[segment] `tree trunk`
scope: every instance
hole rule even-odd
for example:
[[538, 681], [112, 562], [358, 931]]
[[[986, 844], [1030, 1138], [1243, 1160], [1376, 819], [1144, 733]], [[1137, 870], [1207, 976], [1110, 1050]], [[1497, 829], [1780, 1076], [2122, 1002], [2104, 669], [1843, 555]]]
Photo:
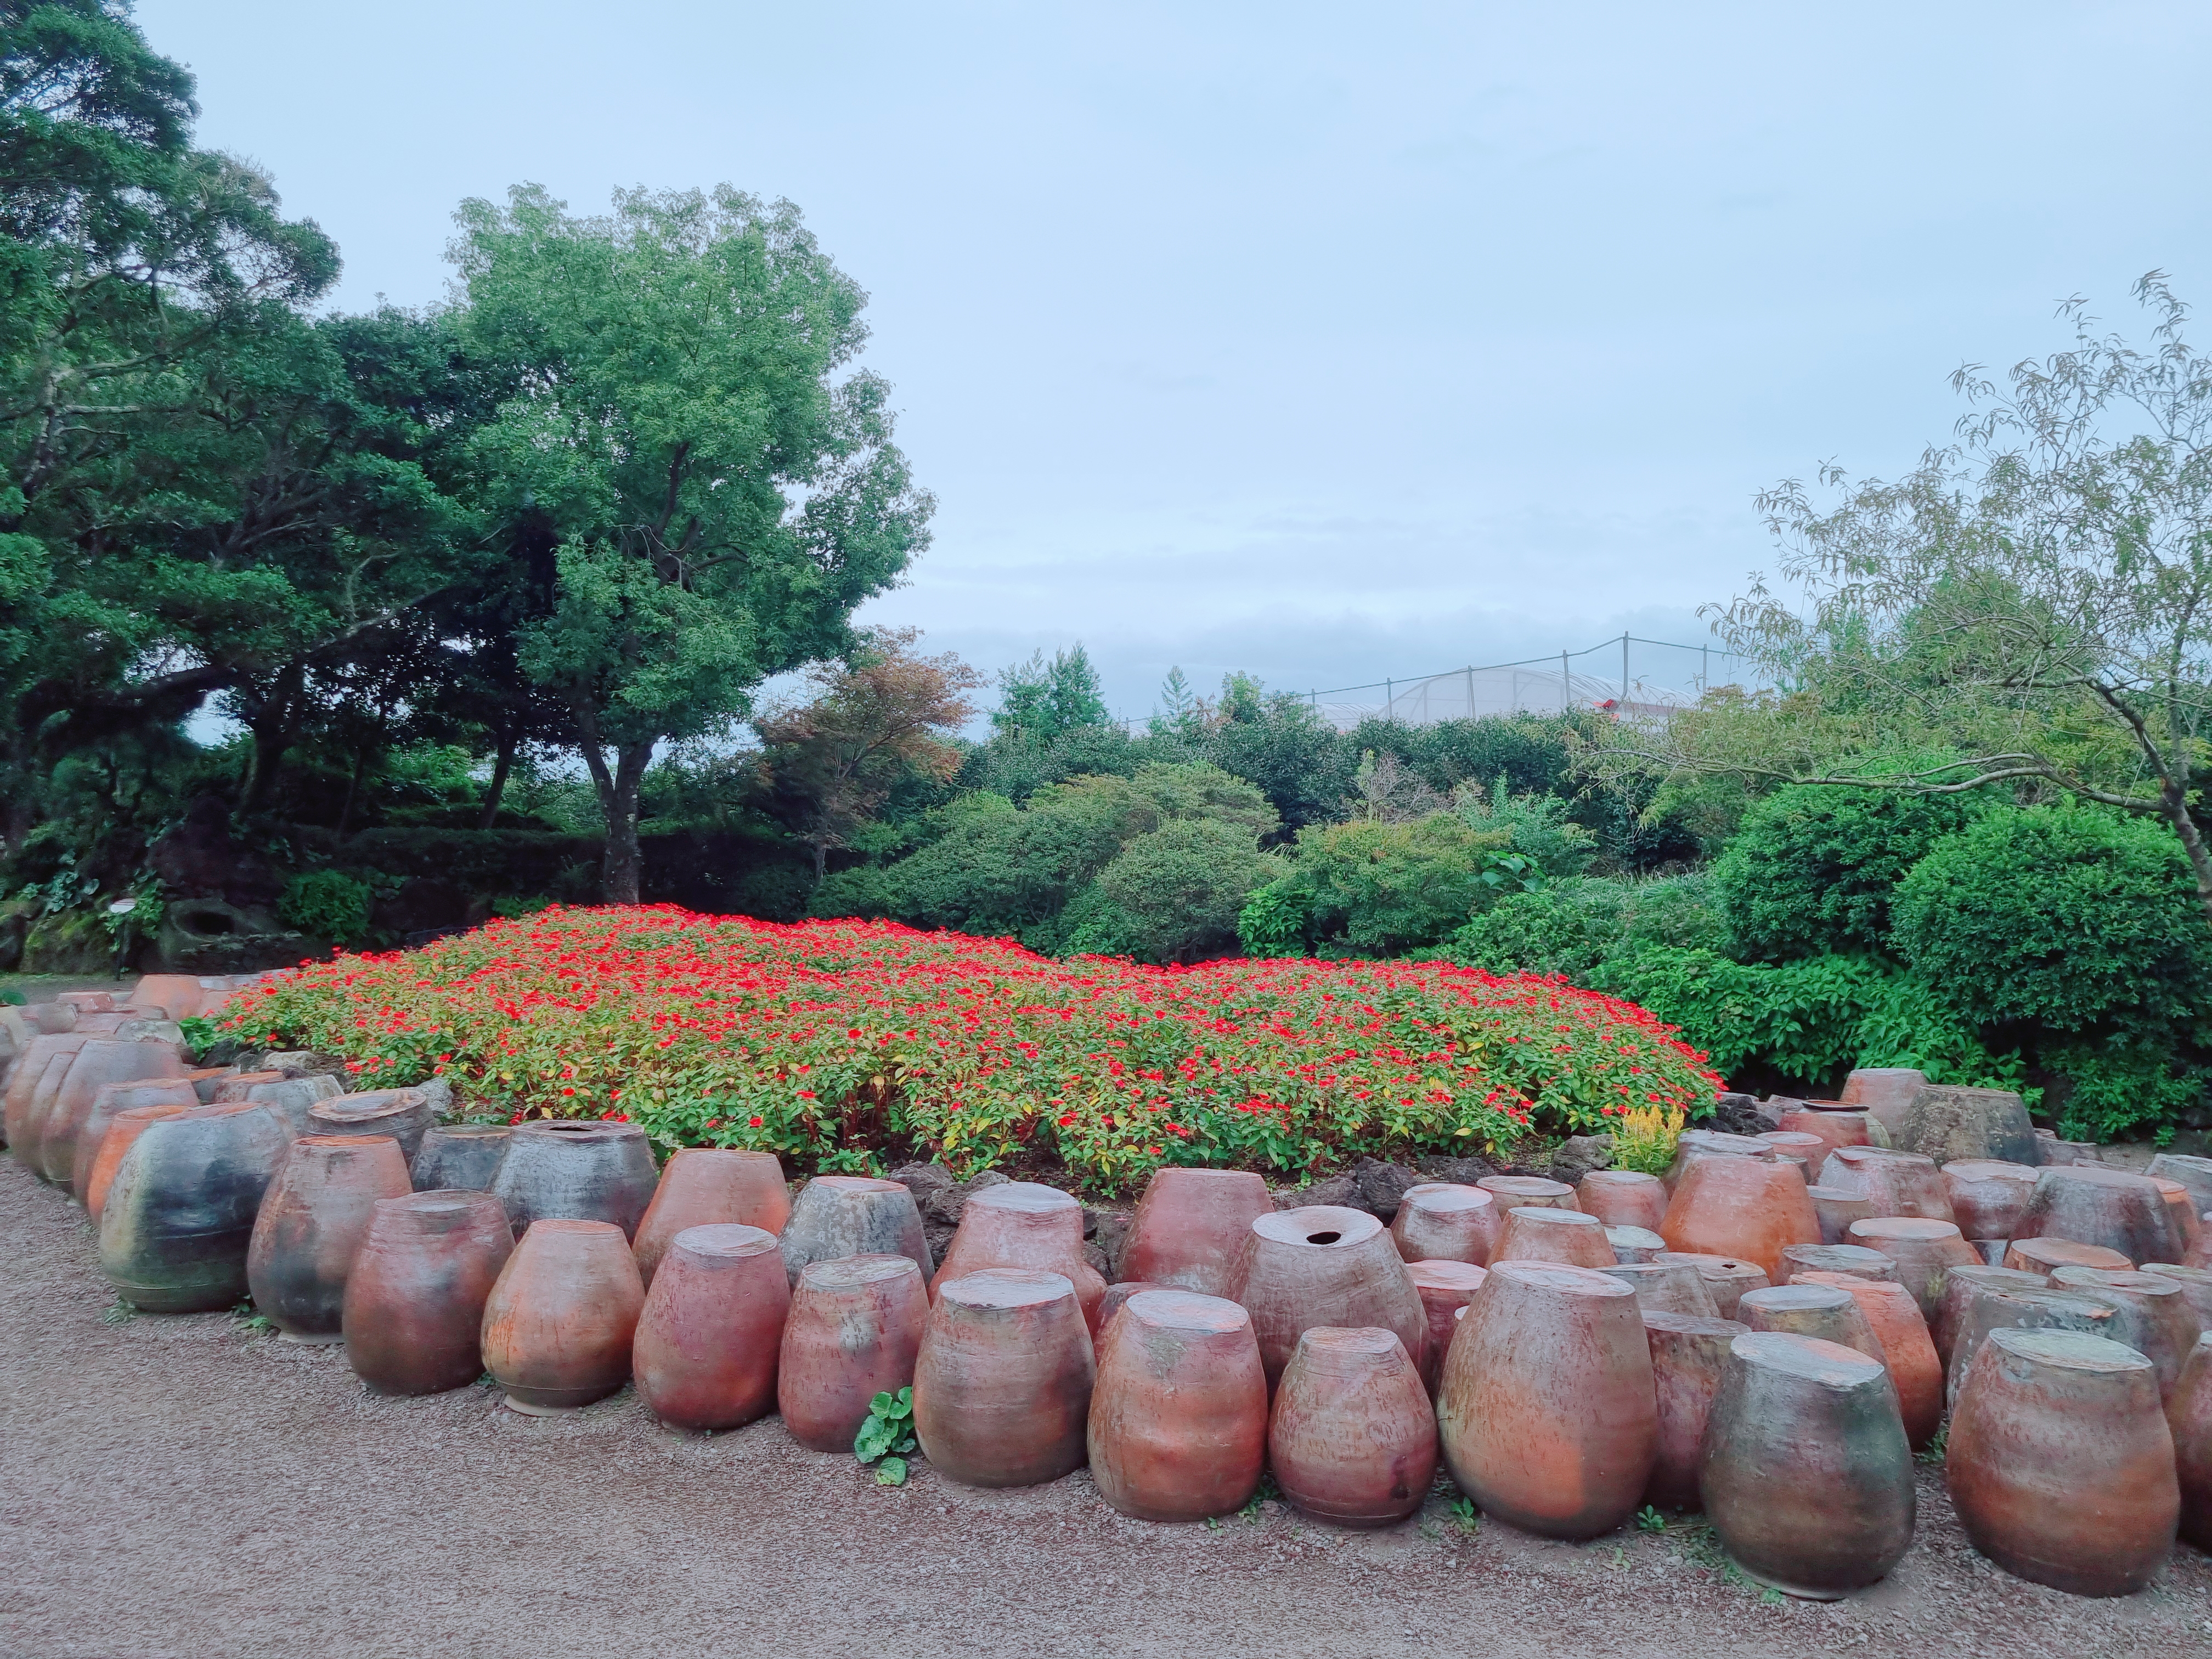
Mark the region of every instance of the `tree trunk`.
[[2212, 850], [2209, 850], [2202, 833], [2190, 811], [2185, 789], [2170, 778], [2161, 789], [2161, 802], [2165, 813], [2180, 841], [2196, 880], [2200, 905], [2209, 920], [2212, 920]]
[[368, 750], [365, 744], [356, 750], [353, 766], [335, 834], [341, 841], [347, 834], [362, 779], [368, 764]]
[[640, 902], [643, 856], [638, 834], [639, 804], [642, 779], [653, 757], [653, 742], [620, 745], [611, 772], [596, 735], [596, 719], [583, 721], [588, 738], [581, 746], [607, 823], [602, 873], [603, 898], [609, 904], [634, 905]]
[[246, 811], [262, 811], [273, 804], [283, 758], [291, 745], [301, 693], [304, 685], [305, 665], [295, 662], [282, 670], [268, 697], [260, 700], [247, 720], [252, 740], [252, 769], [245, 800]]
[[818, 887], [826, 878], [826, 860], [828, 848], [827, 838], [818, 836], [813, 838], [812, 848], [815, 886]]
[[494, 769], [489, 787], [485, 802], [477, 826], [479, 830], [488, 831], [494, 828], [517, 747], [514, 733], [511, 727], [503, 727], [500, 734]]

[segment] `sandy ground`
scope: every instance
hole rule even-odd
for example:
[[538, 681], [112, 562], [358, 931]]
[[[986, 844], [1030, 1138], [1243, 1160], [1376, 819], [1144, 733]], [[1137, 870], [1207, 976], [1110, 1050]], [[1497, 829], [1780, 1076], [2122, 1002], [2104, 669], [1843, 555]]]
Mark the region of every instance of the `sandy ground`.
[[1364, 1534], [1312, 1523], [1271, 1502], [1256, 1520], [1176, 1528], [1123, 1520], [1101, 1503], [1083, 1472], [1044, 1488], [989, 1494], [952, 1486], [919, 1463], [908, 1487], [880, 1489], [850, 1461], [799, 1449], [773, 1419], [713, 1438], [663, 1431], [627, 1393], [564, 1421], [519, 1418], [482, 1387], [410, 1401], [368, 1396], [334, 1349], [305, 1349], [251, 1333], [226, 1316], [105, 1317], [112, 1307], [82, 1212], [0, 1158], [0, 1652], [11, 1659], [446, 1655], [523, 1659], [814, 1655], [1381, 1656], [1408, 1646], [1488, 1656], [1947, 1655], [2017, 1659], [2212, 1653], [2212, 1561], [2185, 1547], [2151, 1590], [2122, 1601], [2085, 1601], [2006, 1577], [1968, 1550], [1943, 1498], [1939, 1469], [1923, 1469], [1919, 1538], [1899, 1570], [1874, 1590], [1832, 1607], [1783, 1601], [1729, 1579], [1693, 1522], [1569, 1547], [1486, 1523], [1462, 1531], [1441, 1494], [1405, 1527]]

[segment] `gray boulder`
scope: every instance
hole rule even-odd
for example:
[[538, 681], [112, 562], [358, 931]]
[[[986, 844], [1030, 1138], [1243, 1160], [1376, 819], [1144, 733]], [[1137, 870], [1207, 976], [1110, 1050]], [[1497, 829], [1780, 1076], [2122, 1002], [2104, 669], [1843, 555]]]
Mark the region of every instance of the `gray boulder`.
[[1571, 1185], [1577, 1183], [1590, 1171], [1610, 1167], [1613, 1157], [1613, 1140], [1609, 1135], [1570, 1136], [1553, 1156], [1551, 1179]]

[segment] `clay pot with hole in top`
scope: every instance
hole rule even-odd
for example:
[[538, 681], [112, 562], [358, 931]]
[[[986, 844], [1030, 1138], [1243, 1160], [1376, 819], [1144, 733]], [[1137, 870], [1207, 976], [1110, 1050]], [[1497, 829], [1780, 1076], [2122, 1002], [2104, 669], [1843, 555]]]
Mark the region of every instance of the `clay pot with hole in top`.
[[1747, 1334], [1747, 1328], [1737, 1322], [1646, 1308], [1642, 1315], [1654, 1370], [1657, 1449], [1644, 1498], [1648, 1504], [1691, 1510], [1699, 1506], [1698, 1480], [1706, 1424], [1735, 1337]]
[[1808, 1197], [1813, 1203], [1820, 1230], [1820, 1243], [1832, 1245], [1849, 1243], [1849, 1226], [1855, 1221], [1871, 1218], [1875, 1213], [1873, 1200], [1863, 1193], [1815, 1185], [1808, 1188]]
[[1942, 1174], [1954, 1221], [1967, 1239], [2011, 1239], [2038, 1179], [2038, 1170], [2023, 1164], [1990, 1160], [1958, 1160], [1942, 1166]]
[[519, 1241], [532, 1223], [544, 1218], [610, 1222], [632, 1238], [654, 1194], [658, 1176], [650, 1146], [641, 1127], [627, 1122], [535, 1120], [515, 1125], [491, 1190], [506, 1209]]
[[294, 1139], [288, 1126], [273, 1109], [252, 1102], [191, 1108], [146, 1123], [123, 1156], [105, 1199], [100, 1229], [100, 1264], [122, 1300], [149, 1312], [193, 1312], [232, 1307], [247, 1293], [246, 1256], [262, 1197]]
[[1263, 1178], [1251, 1172], [1199, 1168], [1162, 1168], [1152, 1176], [1137, 1206], [1118, 1265], [1119, 1278], [1176, 1287], [1213, 1297], [1227, 1296], [1236, 1262], [1252, 1221], [1275, 1208]]
[[2180, 1496], [2179, 1535], [2202, 1550], [2212, 1553], [2212, 1333], [2201, 1337], [2188, 1358], [2166, 1411], [2176, 1451], [2176, 1469]]
[[773, 1152], [695, 1147], [675, 1152], [662, 1169], [659, 1183], [636, 1231], [632, 1248], [649, 1292], [657, 1266], [676, 1236], [691, 1226], [739, 1224], [778, 1235], [789, 1218], [790, 1201], [780, 1160]]
[[1942, 1173], [1932, 1158], [1918, 1154], [1870, 1146], [1841, 1148], [1831, 1152], [1820, 1167], [1816, 1184], [1825, 1188], [1859, 1193], [1870, 1200], [1874, 1218], [1922, 1218], [1949, 1222], [1954, 1219]]
[[461, 1388], [477, 1381], [485, 1370], [481, 1340], [486, 1303], [515, 1245], [505, 1213], [496, 1200], [483, 1192], [433, 1189], [378, 1200], [347, 1276], [341, 1322], [349, 1364], [372, 1390], [390, 1395], [417, 1395]]
[[1944, 1468], [1953, 1504], [1972, 1546], [2009, 1573], [2077, 1595], [2112, 1596], [2130, 1595], [2149, 1583], [2170, 1555], [2180, 1507], [2174, 1439], [2160, 1401], [2154, 1370], [2148, 1358], [2115, 1342], [2066, 1330], [1993, 1330], [1976, 1357], [1957, 1401], [1948, 1431]]
[[157, 1041], [124, 1041], [94, 1038], [82, 1045], [41, 1115], [34, 1109], [30, 1133], [36, 1148], [36, 1169], [47, 1181], [67, 1188], [72, 1182], [79, 1136], [100, 1089], [111, 1085], [161, 1079], [184, 1080], [186, 1069], [175, 1044]]
[[99, 1091], [77, 1130], [69, 1186], [81, 1205], [88, 1200], [93, 1171], [115, 1119], [123, 1113], [146, 1106], [167, 1105], [186, 1109], [201, 1104], [187, 1078], [107, 1085]]
[[1432, 1401], [1439, 1390], [1443, 1359], [1457, 1328], [1457, 1316], [1483, 1281], [1486, 1269], [1461, 1261], [1418, 1261], [1408, 1264], [1407, 1272], [1422, 1302], [1428, 1325], [1425, 1344], [1418, 1362], [1425, 1388]]
[[1606, 1236], [1606, 1229], [1595, 1217], [1573, 1211], [1527, 1207], [1508, 1212], [1504, 1231], [1492, 1261], [1545, 1261], [1592, 1268], [1616, 1265], [1618, 1259]]
[[416, 1191], [456, 1190], [489, 1192], [513, 1132], [510, 1125], [466, 1124], [447, 1126], [431, 1124], [410, 1163], [410, 1175]]
[[1710, 1319], [1718, 1317], [1714, 1296], [1695, 1266], [1686, 1261], [1655, 1261], [1622, 1264], [1597, 1270], [1631, 1286], [1643, 1311], [1662, 1311], [1687, 1316]]
[[671, 1426], [694, 1431], [720, 1431], [744, 1425], [776, 1408], [778, 1359], [792, 1292], [773, 1233], [761, 1227], [725, 1223], [688, 1227], [668, 1240], [638, 1318], [632, 1346], [631, 1372], [639, 1396], [657, 1418]]
[[295, 1341], [323, 1345], [341, 1340], [343, 1293], [355, 1255], [366, 1235], [375, 1202], [410, 1192], [406, 1165], [396, 1142], [388, 1137], [301, 1136], [295, 1140], [263, 1198], [246, 1258], [247, 1282], [257, 1312], [274, 1322], [284, 1337]]
[[938, 1286], [917, 1359], [913, 1400], [915, 1433], [934, 1471], [962, 1485], [987, 1487], [1030, 1486], [1058, 1479], [1084, 1463], [1095, 1371], [1093, 1347], [1073, 1284], [1064, 1275], [1035, 1269], [994, 1268], [946, 1279]]
[[1413, 1361], [1395, 1334], [1378, 1328], [1316, 1328], [1303, 1332], [1276, 1394], [1267, 1431], [1267, 1461], [1286, 1499], [1307, 1514], [1348, 1528], [1379, 1528], [1403, 1521], [1422, 1505], [1435, 1479], [1438, 1440], [1437, 1419]]
[[96, 1229], [100, 1224], [106, 1196], [125, 1155], [149, 1123], [198, 1108], [166, 1103], [161, 1105], [128, 1108], [119, 1112], [111, 1122], [88, 1175], [83, 1201], [88, 1218]]
[[1361, 1211], [1322, 1205], [1272, 1213], [1254, 1220], [1240, 1256], [1235, 1298], [1249, 1311], [1271, 1387], [1279, 1379], [1303, 1331], [1319, 1326], [1355, 1328], [1372, 1326], [1391, 1330], [1413, 1354], [1425, 1342], [1427, 1322], [1422, 1303], [1398, 1251], [1376, 1217]]
[[1716, 1156], [1692, 1161], [1675, 1186], [1661, 1231], [1673, 1252], [1728, 1256], [1757, 1263], [1772, 1280], [1783, 1273], [1781, 1251], [1788, 1245], [1820, 1243], [1820, 1228], [1801, 1171], [1790, 1164], [1747, 1157]]
[[913, 1192], [899, 1182], [866, 1177], [823, 1176], [811, 1180], [799, 1190], [779, 1241], [788, 1278], [794, 1285], [802, 1269], [811, 1262], [859, 1255], [903, 1255], [916, 1262], [927, 1286], [933, 1275], [933, 1261]]
[[1242, 1507], [1257, 1490], [1265, 1463], [1268, 1421], [1267, 1387], [1249, 1316], [1240, 1305], [1221, 1297], [1174, 1289], [1155, 1289], [1131, 1297], [1108, 1328], [1098, 1348], [1097, 1374], [1087, 1422], [1086, 1443], [1092, 1478], [1108, 1504], [1124, 1515], [1154, 1522], [1193, 1522], [1230, 1513]]
[[806, 1265], [793, 1290], [781, 1346], [777, 1377], [778, 1407], [787, 1431], [802, 1444], [821, 1452], [849, 1453], [875, 1395], [911, 1386], [929, 1307], [919, 1264], [906, 1255], [872, 1254], [834, 1258]]
[[1426, 1182], [1407, 1188], [1391, 1225], [1391, 1236], [1402, 1261], [1449, 1260], [1485, 1267], [1494, 1254], [1504, 1229], [1504, 1213], [1491, 1194], [1477, 1188], [1455, 1183]]
[[1547, 1207], [1578, 1211], [1579, 1204], [1574, 1187], [1540, 1177], [1501, 1176], [1480, 1177], [1475, 1185], [1491, 1194], [1501, 1215], [1518, 1207]]
[[1595, 1270], [1537, 1262], [1502, 1262], [1493, 1266], [1471, 1301], [1446, 1357], [1437, 1407], [1443, 1454], [1455, 1480], [1485, 1511], [1522, 1529], [1565, 1540], [1593, 1537], [1623, 1523], [1640, 1505], [1656, 1455], [1657, 1428], [1651, 1354], [1637, 1297], [1625, 1283]]
[[1831, 1601], [1881, 1580], [1895, 1566], [1911, 1542], [1916, 1514], [1912, 1457], [1890, 1376], [1881, 1363], [1840, 1344], [1777, 1332], [1754, 1332], [1734, 1340], [1705, 1438], [1698, 1481], [1707, 1515], [1730, 1558], [1749, 1577], [1802, 1598]]
[[2179, 1282], [2145, 1273], [2063, 1267], [2052, 1273], [2052, 1289], [2082, 1295], [2114, 1308], [2117, 1316], [2112, 1337], [2153, 1360], [2163, 1401], [2171, 1397], [2182, 1366], [2204, 1330], [2203, 1322]]
[[1899, 1283], [1814, 1272], [1796, 1277], [1792, 1284], [1826, 1285], [1850, 1295], [1858, 1304], [1898, 1393], [1900, 1412], [1909, 1439], [1917, 1450], [1930, 1443], [1941, 1425], [1945, 1406], [1944, 1374], [1924, 1318], [1910, 1293]]
[[1576, 1188], [1581, 1210], [1596, 1217], [1607, 1226], [1634, 1226], [1657, 1232], [1663, 1219], [1668, 1197], [1667, 1189], [1656, 1176], [1642, 1171], [1601, 1170], [1588, 1172]]
[[2114, 1271], [2130, 1270], [2135, 1263], [2117, 1251], [2068, 1239], [2048, 1237], [2017, 1239], [2009, 1243], [2002, 1265], [2007, 1269], [2033, 1273], [2045, 1277], [2063, 1267], [2086, 1267]]
[[1774, 1331], [1827, 1341], [1852, 1349], [1881, 1364], [1887, 1358], [1863, 1313], [1848, 1293], [1836, 1286], [1800, 1283], [1769, 1287], [1747, 1292], [1739, 1301], [1735, 1319], [1753, 1331]]
[[1088, 1327], [1095, 1333], [1106, 1287], [1103, 1278], [1085, 1258], [1082, 1206], [1068, 1194], [1040, 1183], [1009, 1181], [969, 1194], [937, 1277], [940, 1282], [989, 1268], [1021, 1268], [1060, 1274], [1073, 1285]]
[[2012, 1238], [2015, 1243], [2038, 1236], [2061, 1238], [2112, 1249], [2134, 1263], [2151, 1261], [2181, 1262], [2186, 1248], [2171, 1210], [2156, 1182], [2145, 1176], [2100, 1165], [2065, 1165], [2042, 1169]]
[[550, 1416], [575, 1410], [617, 1392], [630, 1377], [633, 1341], [644, 1300], [643, 1286], [623, 1229], [614, 1222], [556, 1217], [532, 1221], [503, 1267], [484, 1308], [482, 1340], [484, 1364], [512, 1409], [526, 1415]]
[[1722, 1255], [1669, 1251], [1654, 1259], [1656, 1265], [1687, 1264], [1697, 1271], [1713, 1300], [1717, 1317], [1733, 1319], [1740, 1297], [1747, 1291], [1765, 1287], [1771, 1282], [1765, 1270], [1757, 1263]]
[[1953, 1267], [1985, 1265], [1964, 1240], [1954, 1223], [1924, 1218], [1878, 1218], [1852, 1224], [1852, 1243], [1880, 1251], [1897, 1263], [1899, 1280], [1913, 1294], [1926, 1318], [1933, 1318], [1947, 1272]]
[[1882, 1253], [1860, 1246], [1846, 1245], [1801, 1245], [1788, 1247], [1784, 1253], [1784, 1280], [1804, 1273], [1835, 1273], [1898, 1283], [1896, 1262]]

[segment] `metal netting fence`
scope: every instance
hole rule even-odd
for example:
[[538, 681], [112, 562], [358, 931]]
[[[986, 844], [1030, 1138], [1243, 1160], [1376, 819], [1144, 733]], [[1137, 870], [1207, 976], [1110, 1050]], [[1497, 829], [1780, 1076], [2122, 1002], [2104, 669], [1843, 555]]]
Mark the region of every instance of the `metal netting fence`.
[[1422, 726], [1456, 719], [1525, 713], [1557, 714], [1583, 708], [1654, 718], [1692, 703], [1711, 686], [1755, 683], [1749, 660], [1717, 647], [1645, 640], [1626, 634], [1581, 651], [1340, 688], [1306, 693], [1312, 708], [1340, 731], [1372, 718]]

